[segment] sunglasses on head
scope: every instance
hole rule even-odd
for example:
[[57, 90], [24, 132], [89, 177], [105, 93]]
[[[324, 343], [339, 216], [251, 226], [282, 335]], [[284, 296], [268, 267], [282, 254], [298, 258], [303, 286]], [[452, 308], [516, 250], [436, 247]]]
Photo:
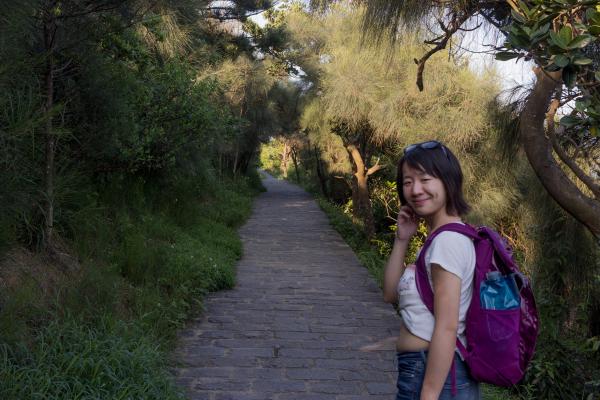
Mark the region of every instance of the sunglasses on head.
[[432, 149], [439, 147], [441, 147], [442, 150], [445, 156], [448, 158], [448, 154], [446, 149], [444, 145], [437, 141], [433, 140], [431, 141], [427, 141], [419, 143], [408, 145], [408, 146], [404, 148], [404, 154], [406, 155], [416, 149], [419, 148], [427, 150]]

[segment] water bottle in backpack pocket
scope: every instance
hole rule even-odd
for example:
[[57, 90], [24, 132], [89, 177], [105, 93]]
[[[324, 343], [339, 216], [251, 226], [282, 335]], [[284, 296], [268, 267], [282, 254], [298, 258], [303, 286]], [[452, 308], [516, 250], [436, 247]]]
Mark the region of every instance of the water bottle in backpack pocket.
[[520, 295], [515, 280], [514, 273], [505, 276], [499, 271], [491, 271], [486, 274], [486, 279], [481, 283], [480, 290], [480, 300], [482, 309], [493, 310], [508, 310], [520, 308]]

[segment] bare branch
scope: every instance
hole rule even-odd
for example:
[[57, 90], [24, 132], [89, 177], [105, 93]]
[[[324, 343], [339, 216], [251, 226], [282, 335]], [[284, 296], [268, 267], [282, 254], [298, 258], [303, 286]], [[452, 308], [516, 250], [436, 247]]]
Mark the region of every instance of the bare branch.
[[436, 43], [435, 47], [427, 52], [420, 60], [414, 59], [415, 62], [418, 66], [416, 83], [420, 91], [424, 90], [423, 81], [423, 75], [426, 61], [435, 53], [444, 49], [452, 35], [457, 32], [465, 21], [470, 18], [472, 14], [469, 12], [464, 12], [462, 15], [454, 14], [448, 26], [445, 26], [439, 18], [438, 22], [445, 33], [440, 41]]
[[119, 7], [118, 5], [100, 4], [88, 9], [84, 9], [79, 12], [62, 14], [56, 17], [58, 20], [62, 20], [81, 17], [93, 14], [113, 11], [118, 9]]
[[379, 156], [374, 166], [371, 167], [367, 170], [366, 175], [369, 176], [382, 169], [386, 167], [384, 166], [379, 164], [380, 160]]
[[474, 31], [478, 29], [482, 26], [483, 23], [479, 23], [478, 25], [473, 28], [459, 28], [458, 30], [465, 32], [469, 32]]

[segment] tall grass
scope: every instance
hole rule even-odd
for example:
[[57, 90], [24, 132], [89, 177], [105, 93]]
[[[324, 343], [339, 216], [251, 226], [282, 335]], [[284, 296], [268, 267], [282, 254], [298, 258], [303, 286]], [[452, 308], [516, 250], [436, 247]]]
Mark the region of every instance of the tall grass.
[[63, 321], [53, 321], [42, 330], [31, 348], [25, 346], [11, 347], [4, 345], [0, 347], [0, 379], [2, 386], [0, 393], [3, 399], [176, 399], [182, 398], [172, 384], [166, 371], [166, 364], [164, 355], [157, 344], [140, 328], [139, 324], [116, 321], [112, 318], [102, 317], [100, 323], [90, 326], [74, 318]]
[[200, 183], [190, 179], [164, 184], [157, 182], [126, 182], [104, 189], [91, 206], [82, 208], [72, 219], [72, 243], [83, 263], [79, 271], [67, 274], [47, 293], [41, 293], [36, 279], [24, 280], [19, 286], [0, 294], [0, 399], [178, 399], [183, 397], [169, 380], [166, 360], [176, 331], [191, 313], [201, 311], [202, 296], [208, 292], [232, 287], [235, 282], [235, 262], [241, 255], [242, 248], [236, 230], [250, 214], [252, 199], [260, 182], [255, 176]]

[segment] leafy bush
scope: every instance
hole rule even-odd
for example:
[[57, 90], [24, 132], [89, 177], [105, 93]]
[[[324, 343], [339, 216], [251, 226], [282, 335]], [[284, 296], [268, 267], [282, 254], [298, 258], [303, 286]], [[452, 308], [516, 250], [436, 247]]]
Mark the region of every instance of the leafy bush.
[[[85, 249], [82, 270], [66, 276], [49, 293], [42, 293], [35, 279], [8, 292], [0, 293], [0, 399], [122, 398], [175, 399], [181, 397], [169, 381], [164, 360], [177, 328], [181, 327], [191, 311], [201, 305], [202, 296], [208, 292], [232, 287], [235, 282], [235, 261], [241, 256], [242, 248], [235, 230], [251, 213], [251, 196], [260, 189], [250, 185], [257, 183], [256, 178], [227, 179], [211, 187], [198, 188], [193, 181], [179, 182], [177, 187], [153, 187], [157, 182], [130, 184], [131, 190], [106, 191], [106, 196], [98, 196], [98, 206], [76, 217], [84, 222], [86, 213], [94, 223], [84, 223], [74, 228], [75, 248]], [[184, 204], [185, 215], [175, 209], [172, 195]], [[88, 242], [99, 226], [100, 233], [92, 246]], [[171, 193], [171, 202], [157, 195], [160, 191]], [[179, 221], [188, 221], [180, 226]]]

